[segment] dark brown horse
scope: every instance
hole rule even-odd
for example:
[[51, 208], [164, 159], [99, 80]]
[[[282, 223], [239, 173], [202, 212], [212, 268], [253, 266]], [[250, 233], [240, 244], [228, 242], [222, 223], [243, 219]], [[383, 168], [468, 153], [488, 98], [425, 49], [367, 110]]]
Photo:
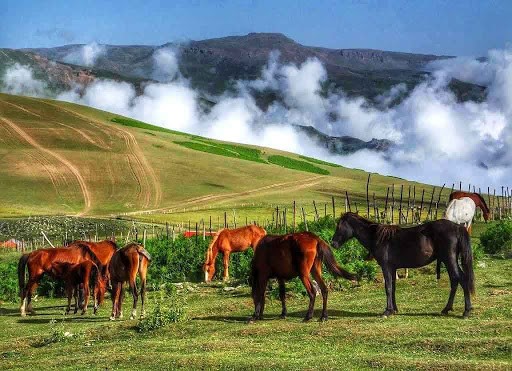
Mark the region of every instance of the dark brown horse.
[[[396, 269], [401, 268], [415, 268], [424, 266], [438, 259], [446, 265], [451, 283], [451, 289], [448, 303], [441, 313], [446, 314], [453, 309], [453, 303], [458, 284], [462, 286], [464, 292], [465, 304], [464, 317], [469, 316], [471, 308], [470, 294], [474, 293], [474, 276], [472, 264], [473, 260], [469, 234], [464, 227], [444, 219], [409, 228], [377, 224], [352, 213], [346, 213], [339, 221], [332, 241], [333, 247], [340, 247], [347, 241], [354, 237], [373, 255], [383, 270], [387, 300], [387, 305], [383, 317], [398, 312], [395, 299], [395, 293]], [[459, 254], [461, 256], [462, 270], [458, 264]]]
[[478, 193], [473, 193], [461, 191], [456, 191], [451, 193], [449, 197], [449, 201], [451, 201], [455, 199], [460, 199], [466, 197], [468, 197], [472, 199], [475, 203], [476, 207], [478, 207], [482, 210], [484, 219], [486, 222], [490, 219], [491, 215], [490, 209], [488, 207], [483, 197]]
[[279, 285], [279, 293], [282, 306], [281, 318], [285, 318], [287, 313], [285, 301], [285, 281], [296, 277], [300, 278], [306, 289], [310, 300], [308, 309], [304, 321], [312, 319], [316, 294], [310, 279], [310, 273], [320, 287], [323, 299], [323, 308], [320, 320], [323, 321], [327, 320], [327, 300], [328, 292], [327, 287], [322, 278], [322, 261], [333, 275], [352, 280], [356, 279], [354, 275], [346, 271], [338, 265], [328, 245], [315, 234], [308, 232], [303, 232], [281, 236], [266, 236], [259, 243], [252, 261], [251, 281], [253, 298], [255, 309], [253, 316], [248, 321], [262, 320], [265, 302], [265, 292], [269, 278], [277, 278]]
[[106, 290], [106, 281], [101, 275], [101, 268], [91, 260], [87, 260], [77, 264], [63, 263], [53, 264], [50, 275], [55, 278], [65, 281], [65, 288], [68, 300], [68, 305], [66, 311], [67, 315], [71, 309], [71, 300], [73, 296], [75, 300], [75, 308], [74, 313], [77, 313], [79, 306], [79, 296], [81, 301], [83, 298], [82, 311], [82, 315], [87, 312], [90, 290], [91, 285], [93, 289], [94, 311], [95, 315], [98, 308], [103, 301]]
[[235, 229], [222, 229], [215, 234], [211, 243], [207, 250], [205, 262], [203, 266], [203, 270], [205, 274], [205, 282], [209, 282], [213, 279], [215, 272], [215, 265], [216, 257], [220, 251], [223, 255], [223, 260], [224, 268], [223, 277], [224, 281], [229, 280], [229, 257], [232, 252], [241, 252], [245, 251], [251, 246], [254, 250], [258, 243], [266, 234], [265, 229], [254, 225], [247, 226]]
[[[58, 266], [62, 264], [68, 264], [71, 266], [81, 263], [87, 260], [93, 261], [97, 266], [101, 266], [101, 263], [92, 250], [86, 245], [77, 243], [72, 246], [64, 248], [52, 248], [36, 250], [28, 254], [24, 254], [20, 259], [18, 265], [18, 274], [21, 303], [20, 311], [22, 316], [25, 316], [27, 311], [34, 313], [31, 303], [31, 298], [33, 293], [41, 279], [46, 274], [56, 279], [64, 279], [56, 274], [61, 270]], [[25, 271], [27, 268], [29, 279], [25, 285]]]
[[111, 319], [122, 318], [123, 284], [128, 280], [133, 297], [133, 307], [130, 319], [136, 318], [136, 311], [138, 296], [136, 280], [138, 273], [141, 281], [141, 289], [140, 293], [142, 306], [141, 309], [141, 319], [145, 314], [144, 306], [147, 268], [151, 259], [149, 254], [142, 245], [135, 243], [130, 243], [123, 248], [118, 250], [112, 257], [109, 266], [110, 279], [112, 284], [112, 297], [113, 305]]

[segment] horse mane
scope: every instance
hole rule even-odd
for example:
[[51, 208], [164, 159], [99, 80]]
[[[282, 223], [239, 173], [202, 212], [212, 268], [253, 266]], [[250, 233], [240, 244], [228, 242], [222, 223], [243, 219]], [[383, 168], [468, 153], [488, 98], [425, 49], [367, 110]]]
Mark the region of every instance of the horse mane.
[[344, 219], [351, 218], [355, 219], [369, 225], [374, 224], [376, 224], [375, 223], [363, 217], [356, 213], [352, 212], [348, 212], [344, 214], [342, 218]]
[[104, 266], [103, 265], [96, 255], [89, 246], [83, 243], [77, 243], [76, 246], [81, 250], [84, 255], [88, 254], [93, 262], [98, 268], [102, 268]]
[[388, 241], [394, 237], [397, 232], [401, 229], [399, 226], [393, 225], [387, 225], [377, 224], [377, 244], [379, 245], [384, 243]]
[[490, 210], [486, 203], [484, 198], [479, 193], [475, 193], [475, 194], [480, 200], [484, 209], [483, 211], [487, 214], [490, 213]]
[[212, 241], [208, 247], [205, 255], [205, 264], [207, 264], [209, 262], [211, 254], [213, 253], [213, 247], [217, 240], [219, 236], [226, 228], [221, 228], [223, 229], [218, 230], [213, 237]]

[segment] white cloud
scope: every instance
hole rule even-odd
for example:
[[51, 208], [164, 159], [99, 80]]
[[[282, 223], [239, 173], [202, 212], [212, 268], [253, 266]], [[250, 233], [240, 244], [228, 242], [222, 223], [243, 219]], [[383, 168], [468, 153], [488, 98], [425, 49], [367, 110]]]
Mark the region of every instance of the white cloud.
[[79, 49], [69, 53], [63, 59], [65, 62], [88, 67], [94, 66], [95, 63], [98, 58], [106, 53], [106, 47], [95, 42], [81, 46]]
[[3, 91], [10, 94], [25, 95], [35, 96], [37, 97], [45, 95], [47, 87], [46, 83], [40, 80], [34, 78], [33, 72], [30, 67], [15, 63], [14, 65], [6, 69], [3, 79]]

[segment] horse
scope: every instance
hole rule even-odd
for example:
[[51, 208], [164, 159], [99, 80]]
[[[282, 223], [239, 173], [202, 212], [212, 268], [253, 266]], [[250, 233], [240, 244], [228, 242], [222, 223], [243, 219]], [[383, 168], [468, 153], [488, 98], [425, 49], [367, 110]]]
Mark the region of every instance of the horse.
[[223, 280], [226, 281], [229, 279], [229, 257], [232, 252], [242, 252], [251, 247], [255, 250], [258, 243], [266, 234], [266, 230], [258, 226], [252, 225], [247, 226], [235, 229], [221, 229], [215, 234], [207, 250], [206, 255], [205, 262], [203, 266], [204, 278], [204, 282], [210, 282], [213, 278], [215, 274], [215, 265], [216, 257], [220, 251], [223, 255], [223, 266], [224, 264]]
[[250, 281], [252, 288], [252, 296], [255, 308], [254, 313], [249, 319], [249, 323], [262, 319], [265, 302], [265, 292], [269, 278], [277, 278], [279, 285], [279, 294], [282, 305], [281, 318], [286, 318], [287, 312], [285, 300], [285, 281], [299, 276], [310, 298], [308, 310], [303, 321], [308, 321], [312, 318], [316, 294], [310, 279], [310, 273], [320, 287], [323, 300], [323, 308], [320, 320], [323, 321], [327, 320], [327, 300], [328, 292], [327, 287], [322, 278], [322, 262], [333, 275], [355, 281], [356, 276], [346, 271], [338, 265], [330, 248], [322, 239], [310, 232], [303, 232], [280, 236], [264, 236], [259, 243], [252, 260]]
[[141, 319], [145, 314], [144, 305], [145, 299], [146, 277], [148, 266], [151, 260], [151, 256], [143, 246], [137, 243], [131, 243], [116, 251], [109, 263], [109, 272], [112, 285], [112, 299], [113, 305], [111, 319], [122, 318], [123, 284], [128, 280], [133, 297], [133, 307], [130, 319], [136, 318], [136, 309], [138, 298], [136, 279], [138, 272], [141, 282], [141, 289], [140, 293], [142, 305], [141, 310]]
[[463, 198], [454, 199], [450, 201], [444, 214], [444, 218], [458, 224], [463, 224], [471, 235], [471, 226], [474, 215], [476, 209], [476, 205], [472, 198], [466, 197], [461, 197]]
[[484, 220], [487, 222], [491, 217], [491, 212], [484, 199], [479, 193], [475, 193], [460, 191], [455, 191], [450, 194], [449, 199], [450, 203], [453, 200], [467, 197], [472, 199], [475, 204], [475, 206], [481, 209], [483, 213]]
[[99, 260], [103, 268], [102, 274], [108, 281], [108, 268], [110, 260], [114, 254], [118, 249], [118, 247], [116, 243], [110, 240], [105, 240], [97, 242], [84, 241], [80, 240], [77, 240], [68, 245], [68, 247], [72, 247], [79, 244], [84, 245], [89, 247]]
[[79, 306], [78, 295], [81, 301], [83, 297], [82, 314], [86, 314], [89, 300], [89, 288], [91, 283], [93, 288], [94, 314], [96, 314], [99, 306], [103, 301], [104, 296], [106, 289], [106, 282], [101, 275], [101, 265], [99, 266], [92, 261], [87, 260], [77, 264], [59, 263], [53, 265], [50, 273], [53, 277], [62, 279], [65, 283], [65, 289], [68, 300], [66, 314], [69, 314], [71, 307], [71, 300], [73, 296], [75, 300], [75, 306], [74, 313], [77, 313]]
[[[449, 299], [441, 314], [448, 314], [453, 308], [453, 303], [457, 288], [459, 283], [464, 291], [465, 307], [462, 317], [468, 317], [472, 309], [470, 296], [475, 290], [472, 253], [469, 234], [464, 227], [445, 219], [429, 222], [415, 227], [405, 228], [374, 223], [353, 213], [346, 213], [339, 219], [332, 242], [334, 247], [340, 247], [347, 241], [354, 237], [373, 255], [382, 269], [384, 277], [387, 300], [387, 304], [383, 318], [398, 312], [395, 299], [395, 273], [398, 268], [415, 268], [427, 265], [438, 259], [446, 265], [450, 279], [451, 287]], [[462, 270], [458, 263], [459, 254], [461, 256]]]
[[[75, 244], [70, 247], [40, 249], [27, 254], [22, 255], [18, 263], [18, 280], [20, 292], [21, 304], [20, 310], [21, 316], [25, 316], [27, 311], [34, 314], [31, 302], [31, 297], [39, 282], [45, 274], [50, 275], [51, 277], [59, 279], [57, 265], [65, 263], [75, 265], [87, 260], [92, 260], [97, 266], [101, 266], [101, 263], [92, 250], [87, 245], [81, 244]], [[25, 285], [25, 270], [28, 270], [29, 279]]]

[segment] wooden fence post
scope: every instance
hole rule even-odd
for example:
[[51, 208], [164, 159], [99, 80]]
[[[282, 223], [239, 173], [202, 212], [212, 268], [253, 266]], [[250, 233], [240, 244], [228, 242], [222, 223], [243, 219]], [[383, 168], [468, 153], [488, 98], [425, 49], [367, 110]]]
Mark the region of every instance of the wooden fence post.
[[315, 214], [315, 221], [318, 221], [319, 219], [319, 217], [317, 207], [315, 202], [313, 199], [313, 203]]
[[431, 200], [430, 201], [429, 208], [427, 214], [427, 219], [428, 217], [430, 221], [431, 220], [430, 213], [431, 215], [432, 205], [433, 200], [436, 187], [434, 186], [432, 190]]
[[369, 173], [368, 175], [366, 187], [366, 192], [367, 210], [367, 218], [370, 219], [370, 209], [369, 192], [369, 186], [371, 174]]
[[438, 200], [436, 204], [435, 212], [435, 216], [434, 220], [437, 220], [438, 214], [438, 207], [441, 199], [442, 193], [444, 189], [446, 184], [444, 183], [439, 193]]
[[399, 211], [399, 215], [398, 224], [400, 225], [402, 221], [402, 210], [403, 192], [403, 183], [401, 186], [400, 196]]
[[422, 195], [420, 207], [420, 211], [418, 223], [421, 223], [422, 213], [423, 209], [424, 199], [425, 189], [422, 190]]
[[348, 207], [348, 211], [351, 212], [351, 207], [349, 198], [348, 191], [344, 192], [346, 193], [346, 199]]
[[293, 232], [295, 232], [296, 228], [296, 202], [294, 199], [293, 204]]
[[335, 204], [334, 196], [331, 196], [332, 202], [333, 217], [334, 221], [336, 219]]

